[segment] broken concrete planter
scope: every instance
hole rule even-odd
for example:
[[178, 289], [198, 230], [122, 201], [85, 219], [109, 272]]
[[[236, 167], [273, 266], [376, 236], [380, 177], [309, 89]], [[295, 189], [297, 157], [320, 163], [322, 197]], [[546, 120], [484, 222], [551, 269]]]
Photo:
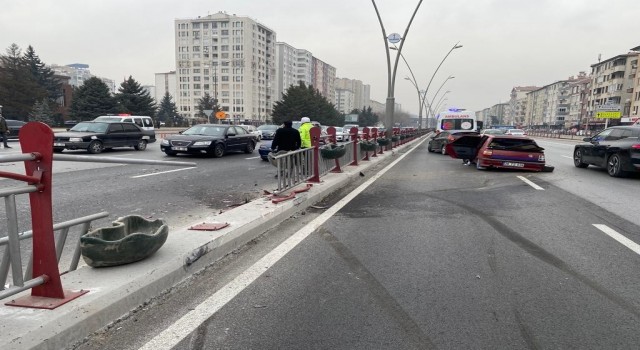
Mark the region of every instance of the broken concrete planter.
[[144, 259], [156, 252], [166, 241], [168, 234], [168, 226], [163, 219], [149, 220], [137, 215], [131, 215], [119, 218], [113, 222], [113, 226], [96, 229], [84, 235], [80, 238], [81, 251], [83, 258], [87, 264], [93, 267], [104, 267], [121, 265], [130, 263]]

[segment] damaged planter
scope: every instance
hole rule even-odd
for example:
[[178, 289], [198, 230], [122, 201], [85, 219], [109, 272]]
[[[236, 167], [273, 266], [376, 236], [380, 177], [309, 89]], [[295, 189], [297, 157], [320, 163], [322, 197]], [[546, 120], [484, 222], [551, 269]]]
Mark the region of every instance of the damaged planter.
[[168, 226], [163, 219], [149, 220], [137, 215], [131, 215], [119, 218], [113, 222], [113, 226], [96, 229], [84, 235], [80, 238], [81, 251], [83, 258], [88, 265], [94, 267], [104, 267], [122, 265], [138, 261], [146, 258], [156, 252], [165, 242], [168, 236]]

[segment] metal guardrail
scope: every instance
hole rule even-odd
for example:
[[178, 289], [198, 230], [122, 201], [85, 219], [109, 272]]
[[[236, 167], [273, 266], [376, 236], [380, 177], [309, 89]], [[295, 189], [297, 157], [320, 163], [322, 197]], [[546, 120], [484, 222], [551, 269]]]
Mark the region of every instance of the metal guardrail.
[[[90, 162], [187, 166], [197, 166], [192, 162], [162, 161], [108, 157], [53, 154], [53, 131], [45, 123], [31, 122], [23, 126], [20, 132], [20, 143], [25, 153], [16, 155], [0, 155], [0, 162], [25, 161], [25, 174], [0, 171], [0, 177], [26, 182], [29, 185], [17, 186], [0, 190], [0, 197], [4, 197], [8, 231], [6, 237], [0, 238], [0, 246], [6, 246], [0, 265], [0, 300], [31, 288], [31, 295], [14, 300], [5, 305], [53, 309], [88, 292], [63, 290], [58, 265], [71, 227], [80, 226], [81, 236], [88, 232], [92, 221], [109, 216], [107, 211], [55, 224], [52, 220], [53, 213], [51, 196], [52, 190], [52, 170], [53, 160], [62, 161]], [[19, 233], [15, 195], [29, 194], [32, 231]], [[20, 241], [32, 237], [32, 255], [25, 273], [23, 275]], [[80, 240], [77, 241], [69, 271], [77, 268], [80, 256]], [[9, 272], [10, 267], [13, 286], [5, 287]], [[56, 239], [54, 231], [59, 231]]]

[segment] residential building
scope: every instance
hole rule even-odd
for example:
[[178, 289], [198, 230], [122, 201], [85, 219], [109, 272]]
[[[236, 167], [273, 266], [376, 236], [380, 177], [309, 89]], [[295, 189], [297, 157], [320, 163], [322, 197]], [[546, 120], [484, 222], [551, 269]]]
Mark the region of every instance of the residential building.
[[302, 49], [298, 49], [284, 42], [276, 42], [276, 84], [275, 86], [277, 97], [276, 101], [281, 100], [284, 92], [290, 87], [303, 83], [308, 86], [313, 84], [312, 64], [313, 60], [313, 55], [309, 51]]
[[509, 113], [507, 113], [505, 120], [505, 124], [509, 125], [520, 126], [524, 125], [526, 117], [527, 95], [528, 92], [538, 89], [538, 87], [532, 86], [518, 86], [513, 88], [510, 95], [509, 106]]
[[88, 64], [84, 64], [76, 63], [62, 66], [54, 64], [51, 67], [55, 74], [67, 76], [70, 78], [68, 82], [71, 86], [75, 87], [79, 87], [83, 85], [85, 81], [93, 76], [90, 71]]
[[569, 113], [568, 118], [565, 122], [565, 127], [573, 129], [582, 129], [584, 124], [587, 120], [587, 110], [588, 100], [591, 78], [587, 76], [585, 72], [581, 72], [575, 80], [571, 78], [568, 86], [569, 92]]
[[330, 102], [334, 102], [333, 101], [335, 94], [335, 89], [336, 71], [335, 67], [328, 64], [315, 57], [312, 57], [313, 75], [313, 80], [312, 84], [320, 93], [323, 96]]
[[[637, 73], [638, 69], [638, 56], [631, 59], [631, 67], [629, 78], [632, 82], [631, 81], [632, 90], [633, 88], [631, 97], [626, 100], [623, 107], [623, 111], [622, 122], [626, 123], [630, 123], [637, 122], [640, 118], [640, 77]], [[633, 48], [629, 51], [636, 53], [640, 53], [640, 46]]]
[[276, 69], [275, 60], [276, 33], [264, 25], [248, 17], [232, 15], [222, 12], [210, 15], [193, 18], [175, 20], [176, 75], [177, 85], [175, 102], [180, 114], [189, 119], [198, 118], [198, 101], [207, 93], [216, 99], [221, 108], [232, 122], [265, 121], [270, 118], [275, 96]]
[[606, 120], [594, 118], [596, 112], [601, 106], [618, 107], [624, 116], [626, 111], [628, 116], [631, 109], [632, 102], [636, 102], [635, 107], [640, 105], [638, 102], [633, 100], [634, 96], [634, 85], [637, 85], [636, 80], [636, 74], [639, 54], [637, 51], [622, 55], [618, 55], [598, 63], [591, 65], [591, 85], [590, 94], [588, 102], [589, 118], [589, 128], [601, 128], [607, 125], [614, 125], [619, 123], [623, 120], [618, 119]]
[[171, 97], [173, 102], [175, 103], [177, 98], [177, 88], [176, 71], [171, 71], [166, 73], [155, 73], [155, 93], [156, 94], [152, 95], [155, 99], [158, 105], [163, 101], [164, 95], [168, 92]]
[[354, 94], [351, 90], [347, 89], [337, 88], [335, 91], [335, 106], [337, 111], [343, 114], [348, 114], [355, 108], [354, 101]]
[[[357, 108], [358, 109], [362, 109], [367, 107], [371, 105], [370, 90], [370, 85], [364, 84], [359, 80], [344, 78], [336, 78], [335, 83], [336, 89], [340, 89], [347, 90], [351, 91], [353, 95], [353, 106], [351, 109]], [[347, 113], [351, 111], [347, 111], [342, 113]]]

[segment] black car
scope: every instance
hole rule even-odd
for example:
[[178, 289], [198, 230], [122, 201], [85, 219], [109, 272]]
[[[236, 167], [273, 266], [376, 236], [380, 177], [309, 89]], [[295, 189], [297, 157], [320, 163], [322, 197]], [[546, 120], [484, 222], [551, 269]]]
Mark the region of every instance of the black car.
[[261, 138], [264, 140], [271, 140], [274, 138], [276, 130], [280, 127], [278, 125], [266, 124], [265, 125], [261, 125], [256, 129], [261, 132]]
[[640, 172], [640, 127], [636, 126], [615, 126], [604, 130], [592, 137], [582, 139], [586, 142], [575, 145], [573, 155], [574, 165], [579, 168], [585, 168], [591, 165], [606, 168], [609, 175], [615, 177], [622, 177], [634, 172]]
[[27, 123], [23, 121], [7, 119], [8, 120], [6, 120], [9, 131], [7, 135], [8, 140], [9, 139], [18, 139], [19, 137], [19, 132], [22, 127]]
[[143, 138], [143, 130], [136, 125], [131, 123], [85, 121], [77, 124], [66, 132], [62, 132], [54, 133], [54, 138], [53, 151], [59, 153], [66, 149], [72, 150], [85, 149], [90, 153], [94, 154], [99, 153], [106, 149], [110, 149], [116, 147], [133, 147], [137, 150], [145, 150], [147, 146], [147, 140]]
[[179, 134], [169, 135], [160, 143], [161, 150], [170, 156], [174, 156], [179, 153], [212, 155], [214, 157], [220, 157], [230, 151], [242, 151], [246, 153], [252, 153], [258, 141], [256, 135], [250, 133], [245, 129], [239, 126], [218, 124], [200, 124], [183, 131]]
[[437, 152], [442, 154], [446, 154], [446, 145], [451, 142], [462, 136], [469, 135], [479, 135], [479, 133], [470, 131], [468, 132], [465, 131], [457, 132], [442, 131], [432, 137], [428, 144], [427, 148], [429, 152]]

